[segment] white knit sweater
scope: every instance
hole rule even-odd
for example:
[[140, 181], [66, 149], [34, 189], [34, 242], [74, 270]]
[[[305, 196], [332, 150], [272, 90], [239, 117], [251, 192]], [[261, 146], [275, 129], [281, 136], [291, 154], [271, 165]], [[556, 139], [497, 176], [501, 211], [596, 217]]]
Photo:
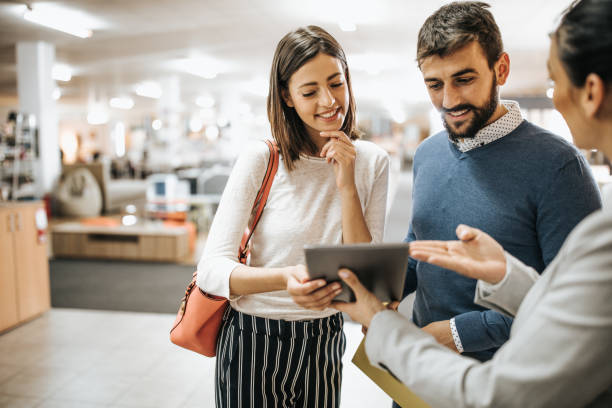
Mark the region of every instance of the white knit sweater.
[[[283, 267], [305, 263], [303, 248], [305, 244], [340, 244], [342, 240], [342, 220], [340, 195], [336, 185], [333, 167], [322, 158], [303, 156], [295, 163], [295, 169], [288, 173], [281, 156], [277, 173], [273, 182], [265, 209], [251, 240], [250, 266], [261, 267]], [[249, 143], [241, 153], [233, 169], [209, 232], [208, 239], [198, 267], [197, 285], [207, 292], [229, 298], [229, 278], [235, 267], [239, 265], [237, 258], [238, 249], [249, 218], [251, 208], [264, 176], [269, 158], [269, 150], [265, 143], [259, 141]], [[356, 150], [355, 179], [366, 223], [374, 242], [381, 242], [384, 230], [389, 164], [389, 157], [385, 151], [373, 143], [359, 140], [354, 142]], [[238, 311], [262, 317], [287, 320], [302, 320], [325, 317], [334, 314], [337, 310], [312, 311], [297, 306], [286, 291], [277, 291], [230, 298], [231, 306]]]

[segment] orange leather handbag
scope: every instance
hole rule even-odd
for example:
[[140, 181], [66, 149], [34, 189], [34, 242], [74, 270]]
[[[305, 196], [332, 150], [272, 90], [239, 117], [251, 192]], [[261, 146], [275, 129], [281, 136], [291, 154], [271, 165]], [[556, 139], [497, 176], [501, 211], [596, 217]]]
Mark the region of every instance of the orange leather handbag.
[[[176, 319], [170, 332], [170, 341], [179, 346], [210, 357], [214, 357], [216, 353], [216, 346], [219, 330], [223, 320], [223, 316], [228, 306], [228, 299], [206, 293], [196, 285], [197, 272], [196, 270], [183, 298]], [[275, 143], [267, 140], [266, 142], [270, 150], [270, 158], [265, 176], [252, 208], [250, 222], [243, 236], [239, 250], [238, 260], [245, 265], [249, 254], [249, 242], [264, 209], [271, 186], [278, 167], [279, 155]]]

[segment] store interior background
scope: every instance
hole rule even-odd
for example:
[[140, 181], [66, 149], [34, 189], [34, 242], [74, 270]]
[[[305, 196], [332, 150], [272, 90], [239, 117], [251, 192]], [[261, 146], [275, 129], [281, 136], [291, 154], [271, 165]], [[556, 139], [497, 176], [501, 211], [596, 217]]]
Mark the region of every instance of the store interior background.
[[[276, 44], [285, 33], [301, 25], [318, 24], [332, 33], [346, 50], [357, 107], [359, 127], [368, 139], [388, 150], [392, 160], [386, 241], [402, 241], [410, 218], [411, 159], [420, 141], [442, 128], [439, 114], [433, 110], [415, 60], [417, 31], [423, 22], [444, 1], [265, 1], [227, 0], [223, 2], [187, 0], [75, 1], [46, 2], [0, 1], [0, 328], [0, 407], [211, 407], [214, 362], [171, 346], [167, 336], [181, 297], [200, 256], [221, 190], [237, 155], [248, 141], [266, 138], [270, 133], [265, 109], [270, 64]], [[503, 99], [519, 100], [525, 118], [572, 141], [565, 122], [552, 105], [552, 90], [546, 71], [549, 35], [568, 1], [490, 1], [512, 63], [510, 76], [501, 93]], [[391, 401], [350, 363], [351, 354], [361, 339], [360, 328], [349, 322], [342, 406], [382, 406]], [[611, 182], [609, 161], [595, 150], [584, 152], [601, 187]], [[69, 34], [30, 21], [45, 18], [58, 28], [81, 36]]]

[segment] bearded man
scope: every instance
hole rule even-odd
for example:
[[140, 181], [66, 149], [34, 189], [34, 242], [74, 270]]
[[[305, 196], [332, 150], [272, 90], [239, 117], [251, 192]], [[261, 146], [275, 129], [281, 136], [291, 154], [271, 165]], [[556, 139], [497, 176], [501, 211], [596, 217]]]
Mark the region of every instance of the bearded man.
[[[500, 31], [485, 2], [455, 2], [442, 7], [426, 20], [418, 35], [417, 60], [434, 107], [441, 113], [446, 130], [429, 137], [419, 147], [414, 158], [413, 213], [406, 240], [454, 240], [457, 224], [467, 224], [487, 232], [514, 256], [541, 273], [554, 258], [569, 232], [585, 217], [602, 206], [599, 191], [585, 159], [571, 143], [523, 119], [518, 103], [499, 99], [499, 88], [508, 78], [510, 66], [509, 55], [504, 51]], [[482, 361], [487, 361], [508, 338], [513, 319], [473, 303], [476, 281], [436, 266], [411, 260], [407, 273], [405, 295], [416, 291], [412, 317], [415, 324], [450, 348]]]

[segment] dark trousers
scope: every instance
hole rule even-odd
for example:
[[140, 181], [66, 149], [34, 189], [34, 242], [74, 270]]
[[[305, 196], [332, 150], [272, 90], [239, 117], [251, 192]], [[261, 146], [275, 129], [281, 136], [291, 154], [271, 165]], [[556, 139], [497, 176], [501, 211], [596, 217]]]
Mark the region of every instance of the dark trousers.
[[326, 318], [304, 321], [293, 321], [275, 320], [252, 316], [228, 308], [220, 333], [217, 346], [215, 405], [219, 408], [234, 407], [317, 407], [339, 408], [340, 404], [340, 395], [342, 368], [342, 356], [345, 350], [346, 342], [343, 330], [343, 319], [340, 313]]

